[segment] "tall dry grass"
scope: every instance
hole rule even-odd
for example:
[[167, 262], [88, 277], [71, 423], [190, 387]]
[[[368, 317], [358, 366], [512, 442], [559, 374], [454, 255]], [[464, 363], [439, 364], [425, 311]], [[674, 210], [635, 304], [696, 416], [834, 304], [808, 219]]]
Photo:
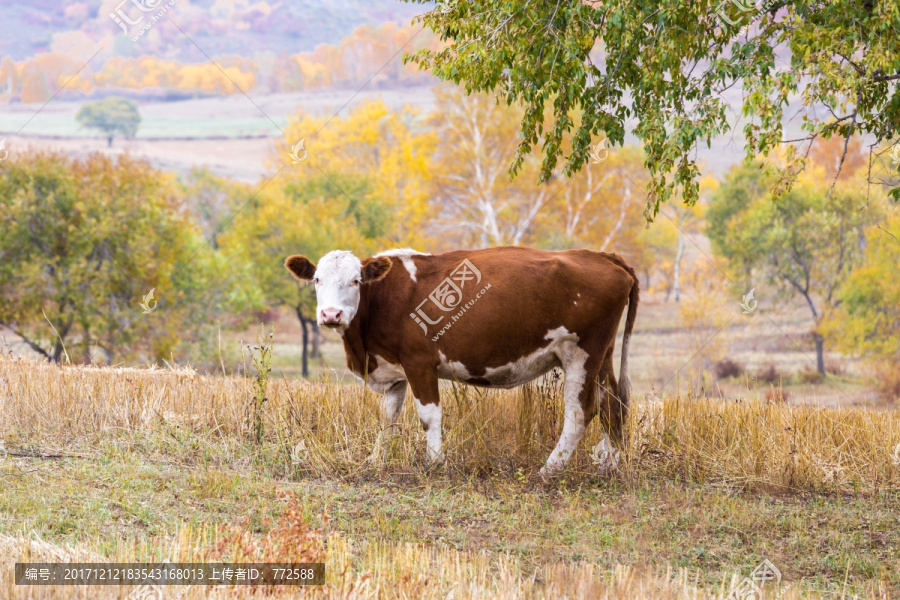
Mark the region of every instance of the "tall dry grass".
[[[425, 472], [425, 441], [412, 406], [406, 405], [400, 429], [389, 443], [381, 424], [380, 398], [356, 383], [271, 380], [261, 389], [253, 378], [207, 376], [188, 369], [120, 369], [55, 366], [6, 355], [0, 363], [0, 453], [93, 454], [113, 444], [130, 445], [143, 452], [165, 454], [168, 461], [254, 465], [275, 477], [315, 476], [348, 478]], [[326, 562], [327, 584], [320, 588], [257, 590], [246, 588], [169, 588], [172, 598], [245, 598], [298, 594], [304, 597], [379, 598], [595, 598], [721, 599], [740, 580], [737, 574], [721, 582], [715, 590], [698, 588], [698, 574], [685, 571], [648, 571], [622, 566], [611, 572], [589, 564], [551, 565], [526, 574], [514, 562], [496, 554], [463, 552], [436, 546], [369, 541], [349, 542], [337, 534], [313, 530], [299, 522], [272, 531], [264, 538], [278, 542], [262, 548], [239, 526], [211, 528], [184, 525], [173, 537], [121, 544], [102, 557], [90, 548], [65, 548], [31, 537], [0, 537], [0, 554], [7, 562], [36, 560], [133, 561], [167, 558], [187, 562], [219, 558], [285, 560], [284, 548], [305, 548]], [[899, 485], [900, 471], [891, 451], [900, 441], [900, 414], [855, 408], [825, 409], [754, 400], [716, 401], [679, 397], [636, 402], [630, 415], [620, 469], [614, 476], [626, 486], [651, 478], [674, 478], [728, 486], [774, 486], [785, 489], [871, 493]], [[426, 477], [476, 477], [483, 475], [538, 478], [536, 472], [555, 443], [562, 420], [562, 385], [550, 376], [530, 387], [498, 392], [449, 385], [444, 391], [446, 464]], [[14, 586], [11, 567], [0, 569], [0, 598], [125, 598], [132, 590], [118, 587], [63, 588]], [[589, 479], [598, 477], [589, 452], [602, 433], [592, 426], [563, 477]], [[790, 587], [779, 592], [784, 600], [815, 596]], [[867, 598], [888, 598], [887, 592], [873, 588]], [[190, 444], [176, 442], [189, 436]]]
[[[271, 380], [260, 404], [254, 379], [203, 375], [189, 370], [60, 367], [13, 357], [0, 358], [0, 431], [9, 450], [83, 451], [118, 438], [124, 443], [159, 431], [186, 430], [197, 438], [189, 449], [178, 447], [178, 460], [252, 461], [276, 475], [367, 476], [383, 471], [420, 472], [425, 466], [425, 440], [413, 408], [408, 401], [397, 432], [391, 437], [382, 427], [380, 397], [356, 383]], [[788, 489], [869, 493], [900, 484], [900, 466], [893, 452], [900, 440], [900, 412], [856, 408], [827, 409], [760, 400], [724, 401], [679, 396], [636, 402], [630, 414], [618, 477], [623, 483], [649, 477], [678, 477], [686, 480], [744, 486], [763, 485]], [[446, 474], [467, 477], [486, 473], [533, 476], [557, 441], [563, 413], [561, 382], [549, 377], [540, 383], [510, 391], [488, 391], [462, 386], [449, 386], [443, 391]], [[600, 426], [592, 426], [569, 465], [569, 476], [595, 477], [590, 449], [601, 438]], [[261, 410], [261, 432], [254, 410]]]

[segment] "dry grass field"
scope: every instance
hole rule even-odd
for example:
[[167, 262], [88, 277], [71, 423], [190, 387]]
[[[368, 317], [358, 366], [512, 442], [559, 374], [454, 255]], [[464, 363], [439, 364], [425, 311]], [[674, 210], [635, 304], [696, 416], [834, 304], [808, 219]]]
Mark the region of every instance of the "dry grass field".
[[11, 355], [0, 358], [0, 552], [5, 558], [0, 577], [0, 598], [126, 598], [133, 590], [115, 587], [63, 588], [13, 585], [12, 563], [25, 560], [182, 561], [325, 561], [327, 583], [319, 588], [289, 589], [168, 588], [166, 597], [199, 598], [288, 597], [415, 598], [723, 598], [765, 558], [784, 574], [779, 588], [768, 587], [765, 598], [900, 598], [900, 459], [892, 451], [900, 441], [900, 413], [856, 407], [826, 409], [753, 398], [705, 399], [683, 394], [638, 401], [631, 413], [619, 471], [607, 479], [598, 475], [589, 452], [601, 435], [594, 424], [563, 475], [546, 482], [536, 473], [558, 436], [562, 406], [559, 382], [551, 378], [515, 391], [493, 392], [450, 386], [444, 390], [446, 462], [437, 468], [426, 466], [424, 436], [408, 401], [399, 433], [390, 440], [381, 429], [379, 397], [358, 385], [202, 375], [189, 370], [58, 367]]

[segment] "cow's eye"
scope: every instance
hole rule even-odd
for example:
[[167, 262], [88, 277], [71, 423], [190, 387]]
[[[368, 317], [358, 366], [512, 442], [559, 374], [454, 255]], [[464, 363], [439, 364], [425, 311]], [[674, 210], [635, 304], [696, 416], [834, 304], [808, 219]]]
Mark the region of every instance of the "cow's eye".
[[359, 285], [361, 282], [361, 280], [359, 279], [357, 279], [353, 281], [352, 285]]
[[320, 282], [318, 278], [314, 277], [312, 280], [314, 284], [318, 285]]

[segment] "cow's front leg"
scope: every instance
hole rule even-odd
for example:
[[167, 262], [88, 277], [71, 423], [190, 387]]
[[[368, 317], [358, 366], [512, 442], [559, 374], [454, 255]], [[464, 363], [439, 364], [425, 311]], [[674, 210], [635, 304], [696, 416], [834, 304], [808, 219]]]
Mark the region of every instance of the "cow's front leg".
[[432, 373], [423, 373], [414, 377], [410, 376], [409, 381], [416, 403], [419, 419], [426, 433], [427, 453], [429, 460], [433, 462], [440, 462], [444, 459], [441, 450], [441, 430], [442, 410], [440, 406], [440, 401], [437, 376]]

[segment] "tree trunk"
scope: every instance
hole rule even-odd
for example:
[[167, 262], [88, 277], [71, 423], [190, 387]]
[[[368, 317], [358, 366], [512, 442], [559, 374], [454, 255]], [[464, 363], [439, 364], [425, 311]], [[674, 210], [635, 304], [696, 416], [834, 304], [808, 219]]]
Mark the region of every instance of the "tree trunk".
[[302, 328], [302, 375], [305, 379], [309, 377], [308, 360], [309, 338], [309, 320], [302, 314], [302, 309], [298, 306], [296, 309], [296, 313], [301, 324]]
[[111, 147], [113, 142], [113, 136], [108, 136], [107, 140], [108, 142], [108, 147]]
[[321, 359], [321, 331], [317, 323], [317, 322], [311, 320], [312, 337], [312, 341], [310, 357], [313, 359]]
[[817, 332], [814, 335], [816, 350], [817, 371], [824, 376], [826, 373], [824, 362], [824, 339], [822, 335]]
[[673, 284], [675, 301], [678, 302], [680, 298], [680, 264], [683, 256], [684, 248], [684, 234], [679, 230], [677, 250], [674, 266]]
[[57, 339], [54, 348], [51, 358], [52, 362], [59, 364], [60, 362], [63, 351], [63, 345], [61, 340]]

